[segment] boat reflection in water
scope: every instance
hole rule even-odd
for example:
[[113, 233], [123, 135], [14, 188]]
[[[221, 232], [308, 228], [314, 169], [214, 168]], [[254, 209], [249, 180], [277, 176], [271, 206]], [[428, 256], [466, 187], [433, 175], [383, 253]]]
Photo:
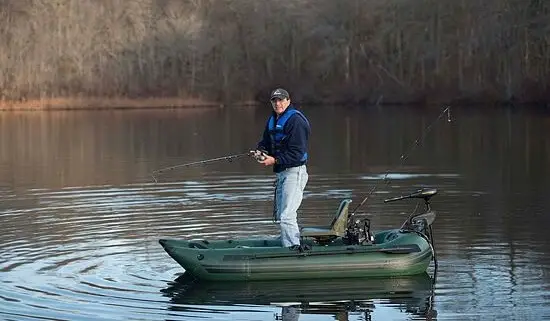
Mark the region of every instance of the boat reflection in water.
[[198, 281], [183, 274], [174, 281], [170, 282], [168, 287], [161, 291], [170, 298], [171, 303], [179, 305], [261, 305], [282, 306], [282, 312], [275, 316], [275, 320], [294, 321], [299, 319], [300, 314], [313, 314], [334, 315], [336, 320], [348, 320], [349, 314], [364, 314], [364, 320], [372, 320], [377, 307], [385, 306], [395, 309], [400, 313], [404, 313], [410, 318], [422, 320], [436, 320], [437, 313], [433, 308], [434, 279], [426, 273], [414, 276], [387, 278], [359, 279], [303, 280], [239, 282], [208, 282]]

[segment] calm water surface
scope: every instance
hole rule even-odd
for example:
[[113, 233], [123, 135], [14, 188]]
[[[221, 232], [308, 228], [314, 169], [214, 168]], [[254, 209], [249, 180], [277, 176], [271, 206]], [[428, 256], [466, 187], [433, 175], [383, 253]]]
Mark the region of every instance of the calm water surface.
[[[0, 318], [6, 320], [437, 320], [550, 320], [550, 238], [548, 233], [550, 200], [550, 116], [539, 112], [454, 110], [451, 123], [446, 116], [434, 124], [420, 146], [413, 145], [439, 115], [439, 110], [332, 108], [305, 108], [313, 126], [311, 146], [310, 178], [299, 217], [301, 226], [328, 223], [342, 198], [352, 198], [356, 205], [376, 185], [376, 191], [363, 209], [376, 230], [397, 227], [417, 205], [412, 201], [384, 204], [382, 199], [410, 192], [422, 187], [437, 187], [440, 193], [432, 201], [439, 214], [434, 224], [439, 267], [436, 279], [430, 266], [428, 274], [409, 278], [362, 280], [289, 281], [230, 285], [218, 284], [201, 285], [188, 281], [179, 265], [165, 253], [157, 242], [160, 237], [211, 238], [231, 238], [277, 234], [277, 227], [271, 221], [272, 173], [247, 158], [167, 172], [154, 184], [150, 173], [158, 168], [243, 152], [255, 145], [267, 116], [265, 109], [217, 109], [71, 112], [32, 112], [0, 113]], [[390, 184], [381, 183], [387, 172]], [[400, 167], [402, 154], [406, 159]]]

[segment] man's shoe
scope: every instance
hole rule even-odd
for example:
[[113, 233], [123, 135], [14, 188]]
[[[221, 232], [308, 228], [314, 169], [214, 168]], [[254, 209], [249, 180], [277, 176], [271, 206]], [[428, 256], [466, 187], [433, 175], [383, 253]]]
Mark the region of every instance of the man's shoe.
[[307, 244], [302, 244], [298, 245], [293, 245], [289, 247], [290, 250], [294, 250], [299, 252], [302, 253], [306, 251], [307, 251], [311, 250], [311, 246]]

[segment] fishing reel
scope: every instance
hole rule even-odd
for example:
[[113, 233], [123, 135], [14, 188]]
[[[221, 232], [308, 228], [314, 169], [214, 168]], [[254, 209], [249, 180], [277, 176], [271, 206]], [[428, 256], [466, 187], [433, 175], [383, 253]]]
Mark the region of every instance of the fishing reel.
[[372, 244], [374, 241], [374, 236], [370, 229], [371, 225], [370, 219], [366, 218], [362, 219], [355, 219], [353, 216], [348, 219], [348, 225], [346, 229], [346, 233], [344, 237], [344, 242], [349, 245], [359, 245]]
[[264, 161], [267, 157], [268, 154], [267, 151], [263, 150], [252, 150], [250, 151], [249, 152], [249, 156], [253, 157], [256, 161], [260, 162]]

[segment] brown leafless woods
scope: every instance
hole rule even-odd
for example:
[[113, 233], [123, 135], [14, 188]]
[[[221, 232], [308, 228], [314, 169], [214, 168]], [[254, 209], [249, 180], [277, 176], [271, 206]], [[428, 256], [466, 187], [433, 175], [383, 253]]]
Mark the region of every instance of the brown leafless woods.
[[550, 2], [543, 0], [210, 0], [0, 0], [0, 95], [4, 101], [72, 97], [124, 97], [128, 98], [167, 97], [191, 98], [224, 102], [262, 100], [273, 86], [282, 85], [298, 93], [301, 102], [375, 103], [397, 103], [459, 100], [473, 102], [517, 101], [522, 102], [550, 101]]

